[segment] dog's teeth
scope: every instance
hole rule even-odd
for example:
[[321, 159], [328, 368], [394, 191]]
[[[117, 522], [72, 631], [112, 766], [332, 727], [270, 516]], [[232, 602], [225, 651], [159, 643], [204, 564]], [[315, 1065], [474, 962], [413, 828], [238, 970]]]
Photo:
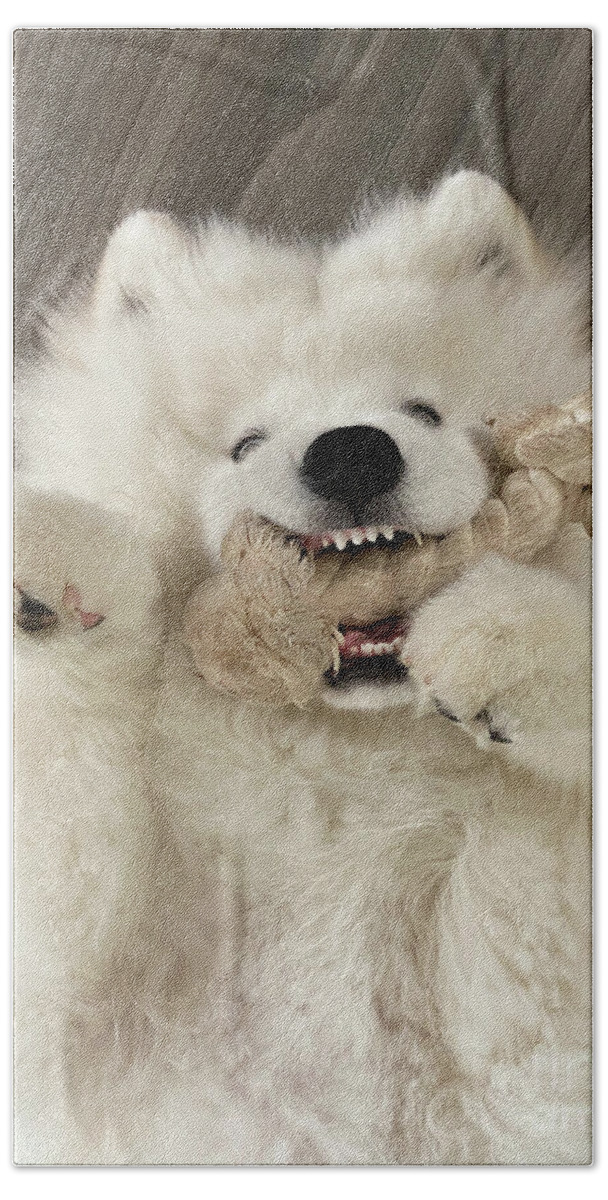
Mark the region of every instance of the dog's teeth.
[[367, 656], [372, 655], [375, 651], [375, 647], [374, 643], [363, 643], [360, 648], [360, 654]]
[[412, 534], [418, 546], [421, 546], [423, 541], [422, 536], [418, 530], [412, 530]]
[[322, 548], [326, 548], [330, 546], [332, 544], [332, 540], [331, 537], [325, 536], [324, 536], [322, 540]]
[[365, 539], [365, 531], [357, 529], [352, 532], [351, 539], [354, 545], [358, 546], [362, 544]]
[[333, 637], [339, 646], [343, 645], [346, 639], [343, 633], [336, 627], [333, 631]]
[[334, 641], [332, 644], [332, 664], [334, 676], [338, 674], [340, 670], [340, 652], [338, 644]]
[[369, 527], [364, 530], [364, 537], [368, 542], [375, 543], [378, 537], [379, 531], [377, 527]]
[[336, 532], [332, 534], [333, 541], [338, 550], [343, 551], [349, 539], [347, 535], [341, 532]]
[[389, 526], [381, 526], [380, 529], [380, 533], [384, 536], [386, 540], [393, 540], [395, 532], [394, 528]]

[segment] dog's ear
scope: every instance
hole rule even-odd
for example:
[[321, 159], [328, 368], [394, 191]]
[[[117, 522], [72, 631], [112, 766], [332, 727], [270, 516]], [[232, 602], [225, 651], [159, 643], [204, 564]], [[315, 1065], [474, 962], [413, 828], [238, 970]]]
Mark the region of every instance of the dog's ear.
[[164, 213], [141, 210], [130, 215], [115, 229], [110, 238], [99, 269], [95, 285], [95, 303], [99, 314], [117, 316], [121, 314], [135, 316], [151, 313], [160, 308], [165, 297], [173, 291], [180, 267], [187, 262], [189, 239], [170, 215]]
[[345, 281], [359, 279], [365, 287], [390, 288], [422, 279], [450, 282], [462, 277], [482, 276], [490, 281], [516, 277], [519, 282], [536, 282], [546, 274], [549, 265], [536, 241], [525, 215], [504, 189], [490, 177], [474, 171], [462, 170], [441, 180], [426, 198], [402, 196], [395, 203], [375, 214], [364, 213], [358, 226], [329, 254], [327, 285], [344, 287]]
[[444, 179], [429, 197], [423, 216], [427, 265], [441, 274], [457, 275], [483, 273], [500, 277], [515, 274], [522, 278], [537, 276], [546, 269], [547, 263], [522, 210], [501, 186], [491, 177], [475, 171], [463, 170]]

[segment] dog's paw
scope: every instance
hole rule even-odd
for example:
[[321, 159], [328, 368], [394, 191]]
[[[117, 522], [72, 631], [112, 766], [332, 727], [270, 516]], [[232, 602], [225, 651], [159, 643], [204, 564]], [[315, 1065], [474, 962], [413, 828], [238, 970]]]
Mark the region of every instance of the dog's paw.
[[419, 689], [423, 707], [427, 707], [427, 702], [431, 703], [436, 713], [457, 725], [461, 725], [470, 733], [481, 748], [492, 744], [511, 745], [517, 741], [520, 727], [520, 719], [507, 712], [497, 704], [477, 711], [471, 721], [461, 717], [447, 708], [445, 702], [434, 696], [431, 689]]
[[550, 741], [558, 737], [559, 730], [581, 720], [581, 705], [588, 669], [588, 614], [570, 585], [552, 573], [510, 563], [493, 554], [444, 591], [424, 604], [416, 615], [402, 655], [424, 711], [431, 711], [461, 727], [482, 747], [515, 748], [542, 734]]
[[59, 609], [52, 608], [26, 590], [18, 581], [14, 585], [15, 597], [15, 620], [20, 629], [27, 633], [34, 634], [46, 633], [57, 628], [62, 621], [67, 621], [77, 630], [86, 631], [96, 627], [105, 619], [104, 614], [85, 609], [80, 589], [72, 583], [67, 583], [63, 589]]
[[156, 580], [144, 547], [122, 519], [82, 500], [60, 493], [47, 493], [20, 485], [16, 494], [15, 515], [15, 562], [14, 577], [15, 621], [21, 631], [47, 642], [62, 636], [82, 638], [93, 645], [97, 643], [100, 629], [104, 642], [109, 634], [131, 630], [136, 637], [145, 630], [156, 591]]
[[100, 558], [102, 553], [97, 530], [88, 507], [67, 496], [19, 488], [16, 502], [14, 602], [16, 625], [27, 634], [49, 636], [62, 632], [85, 633], [99, 626], [106, 615], [98, 598], [97, 576], [104, 572]]

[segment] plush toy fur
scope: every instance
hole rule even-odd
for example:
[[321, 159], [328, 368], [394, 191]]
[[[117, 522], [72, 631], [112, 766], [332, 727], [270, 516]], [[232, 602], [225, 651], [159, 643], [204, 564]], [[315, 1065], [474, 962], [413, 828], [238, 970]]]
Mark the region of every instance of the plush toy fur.
[[406, 613], [456, 579], [466, 569], [492, 551], [522, 563], [531, 562], [550, 545], [567, 522], [581, 520], [590, 529], [591, 441], [591, 398], [585, 394], [564, 405], [555, 406], [509, 421], [503, 418], [494, 429], [495, 473], [501, 485], [500, 494], [487, 500], [475, 518], [441, 540], [427, 539], [419, 545], [412, 540], [400, 549], [375, 550], [353, 560], [334, 554], [310, 560], [286, 533], [253, 513], [238, 516], [221, 548], [225, 571], [200, 586], [191, 597], [185, 616], [184, 633], [200, 675], [225, 692], [279, 704], [292, 702], [300, 707], [318, 695], [321, 676], [339, 661], [340, 623], [367, 625], [397, 611]]

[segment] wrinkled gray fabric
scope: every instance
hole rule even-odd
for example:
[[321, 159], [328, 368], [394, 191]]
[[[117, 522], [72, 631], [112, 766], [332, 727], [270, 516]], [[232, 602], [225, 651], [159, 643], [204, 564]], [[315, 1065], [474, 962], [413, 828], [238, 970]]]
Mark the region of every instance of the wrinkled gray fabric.
[[590, 199], [590, 92], [591, 32], [581, 29], [505, 30], [301, 29], [221, 30], [106, 29], [30, 30], [15, 33], [16, 320], [18, 349], [28, 348], [35, 309], [86, 265], [93, 266], [110, 229], [126, 213], [140, 206], [171, 210], [183, 218], [218, 212], [285, 236], [325, 236], [335, 233], [368, 198], [389, 197], [404, 187], [427, 188], [445, 169], [470, 165], [492, 173], [520, 200], [539, 231], [564, 250], [588, 239]]

